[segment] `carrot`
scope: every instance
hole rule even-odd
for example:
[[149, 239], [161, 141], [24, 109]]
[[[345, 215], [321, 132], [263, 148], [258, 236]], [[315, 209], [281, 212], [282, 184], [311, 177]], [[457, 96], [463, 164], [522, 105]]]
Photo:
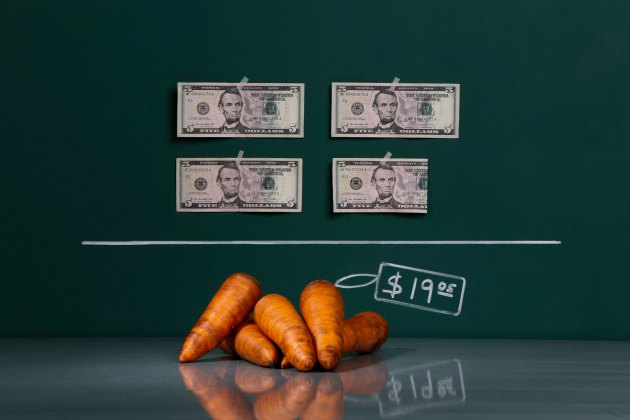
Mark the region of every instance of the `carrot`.
[[304, 411], [314, 398], [317, 386], [316, 379], [311, 374], [299, 373], [292, 376], [282, 385], [271, 391], [258, 395], [254, 401], [253, 406], [254, 417], [258, 420], [266, 420], [295, 419], [301, 416]]
[[[353, 352], [370, 353], [380, 348], [387, 338], [389, 333], [388, 325], [386, 321], [382, 316], [375, 312], [368, 311], [359, 313], [352, 317], [344, 320], [343, 329], [343, 354]], [[285, 355], [280, 363], [280, 368], [288, 368], [292, 365], [289, 359]]]
[[243, 359], [263, 367], [271, 367], [279, 360], [279, 352], [277, 348], [258, 327], [251, 318], [247, 318], [228, 335], [221, 343], [219, 347], [223, 350], [228, 353], [236, 354]]
[[254, 419], [252, 408], [248, 402], [240, 392], [236, 392], [220, 379], [212, 372], [206, 371], [199, 366], [193, 365], [180, 365], [180, 372], [186, 388], [196, 396], [199, 402], [210, 418], [242, 420]]
[[282, 360], [281, 358], [280, 368], [283, 369], [291, 368], [292, 366], [292, 364], [291, 364], [286, 356], [283, 356]]
[[345, 320], [343, 331], [344, 340], [343, 353], [357, 352], [364, 353], [370, 353], [376, 351], [387, 339], [389, 332], [387, 321], [378, 313], [368, 311], [359, 313]]
[[301, 371], [310, 371], [316, 363], [316, 358], [313, 347], [311, 335], [308, 329], [294, 307], [288, 299], [278, 294], [269, 294], [260, 299], [254, 309], [254, 318], [255, 322], [265, 335], [278, 345], [291, 364]]
[[326, 374], [320, 378], [317, 387], [314, 399], [301, 416], [301, 420], [314, 420], [323, 419], [330, 420], [343, 419], [344, 411], [344, 387], [338, 374], [331, 372]]
[[344, 305], [342, 297], [338, 289], [330, 282], [323, 280], [315, 280], [308, 284], [303, 290], [300, 297], [300, 308], [303, 317], [312, 334], [318, 361], [325, 370], [333, 370], [341, 360], [343, 345]]
[[237, 327], [219, 344], [219, 348], [225, 352], [236, 356], [235, 343], [234, 344], [235, 339], [234, 334]]
[[189, 362], [197, 359], [218, 346], [228, 335], [250, 312], [263, 293], [256, 279], [248, 274], [240, 273], [234, 273], [226, 279], [208, 305], [188, 335], [180, 352], [179, 362]]

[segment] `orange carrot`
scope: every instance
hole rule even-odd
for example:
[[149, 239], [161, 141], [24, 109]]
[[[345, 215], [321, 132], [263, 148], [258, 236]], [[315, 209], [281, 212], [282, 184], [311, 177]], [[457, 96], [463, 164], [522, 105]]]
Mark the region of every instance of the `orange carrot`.
[[272, 341], [262, 332], [252, 319], [248, 317], [228, 335], [219, 347], [226, 352], [235, 354], [245, 360], [263, 367], [271, 367], [279, 360], [279, 351]]
[[344, 354], [350, 352], [371, 353], [381, 347], [388, 337], [389, 331], [387, 321], [378, 313], [368, 311], [359, 313], [344, 321], [343, 336], [344, 334], [343, 349]]
[[197, 359], [218, 346], [235, 327], [239, 325], [250, 312], [263, 293], [256, 279], [248, 274], [240, 273], [234, 273], [226, 279], [210, 302], [197, 322], [188, 335], [180, 352], [179, 362], [189, 362]]
[[216, 376], [213, 372], [204, 370], [200, 366], [192, 365], [182, 365], [180, 368], [180, 373], [187, 389], [193, 393], [197, 398], [199, 402], [210, 418], [242, 420], [254, 419], [252, 408], [248, 402], [241, 393], [233, 390], [225, 383]]
[[342, 297], [338, 289], [330, 282], [323, 280], [315, 280], [308, 284], [303, 290], [300, 297], [300, 308], [303, 317], [312, 334], [318, 361], [325, 370], [333, 370], [341, 360], [343, 345], [344, 305]]
[[294, 307], [288, 299], [278, 294], [269, 294], [260, 299], [254, 308], [254, 316], [255, 322], [265, 335], [278, 345], [291, 364], [301, 371], [309, 371], [314, 367], [316, 360], [311, 335], [308, 329]]
[[[234, 335], [236, 330], [239, 327], [237, 327], [219, 344], [219, 348], [225, 352], [234, 355], [236, 355], [235, 345], [234, 341], [235, 339]], [[242, 321], [245, 322], [247, 321]]]
[[283, 369], [291, 368], [292, 366], [287, 357], [285, 356], [283, 356], [282, 360], [281, 358], [280, 368]]
[[[367, 311], [359, 313], [352, 317], [344, 320], [343, 329], [343, 354], [353, 352], [370, 353], [380, 348], [387, 338], [389, 333], [388, 325], [385, 319], [379, 313]], [[289, 368], [292, 364], [285, 355], [281, 360], [280, 365], [281, 368]]]

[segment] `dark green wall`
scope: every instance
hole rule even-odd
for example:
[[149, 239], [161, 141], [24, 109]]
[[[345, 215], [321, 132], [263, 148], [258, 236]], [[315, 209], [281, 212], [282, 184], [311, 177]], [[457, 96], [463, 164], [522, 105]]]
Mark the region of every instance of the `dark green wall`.
[[[3, 194], [0, 248], [0, 336], [157, 336], [186, 334], [222, 280], [236, 270], [257, 275], [265, 292], [280, 292], [296, 302], [303, 285], [315, 278], [337, 279], [352, 273], [375, 272], [383, 261], [466, 277], [467, 285], [461, 316], [451, 317], [374, 301], [372, 288], [343, 290], [347, 315], [371, 308], [389, 319], [393, 336], [629, 339], [629, 180], [630, 136], [628, 89], [630, 3], [623, 1], [334, 1], [300, 2], [12, 1], [4, 4], [1, 18], [3, 92], [1, 190]], [[330, 140], [330, 85], [332, 81], [389, 82], [397, 75], [403, 82], [461, 83], [461, 134], [459, 140]], [[245, 75], [253, 82], [305, 82], [305, 138], [296, 140], [248, 139], [179, 139], [175, 138], [176, 84], [180, 81], [238, 81]], [[300, 157], [304, 159], [304, 205], [302, 214], [184, 214], [175, 212], [175, 158], [235, 156], [241, 148], [247, 157]], [[398, 158], [429, 158], [429, 213], [425, 216], [352, 214], [332, 215], [330, 166], [332, 157], [381, 157], [389, 150]], [[562, 245], [328, 246], [197, 246], [105, 247], [80, 245], [85, 240], [241, 240], [409, 240], [560, 240]]]

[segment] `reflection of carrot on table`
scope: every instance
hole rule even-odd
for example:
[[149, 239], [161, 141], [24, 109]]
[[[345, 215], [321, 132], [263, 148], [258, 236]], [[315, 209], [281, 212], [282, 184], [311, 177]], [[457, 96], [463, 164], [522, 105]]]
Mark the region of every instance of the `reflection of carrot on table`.
[[234, 360], [226, 358], [214, 361], [211, 365], [212, 366], [211, 371], [216, 377], [225, 382], [228, 383], [232, 380], [230, 375], [233, 373], [233, 364]]
[[194, 393], [202, 407], [211, 418], [232, 420], [243, 420], [254, 419], [251, 407], [240, 392], [231, 389], [213, 373], [195, 365], [180, 365], [180, 373], [187, 389]]
[[337, 373], [332, 372], [324, 374], [319, 380], [315, 396], [313, 400], [302, 415], [302, 420], [315, 420], [322, 419], [331, 420], [342, 419], [344, 411], [344, 402], [343, 397], [344, 393], [344, 389], [342, 381]]
[[313, 375], [303, 373], [299, 373], [289, 377], [287, 381], [279, 387], [271, 391], [258, 395], [254, 401], [253, 408], [255, 418], [259, 420], [272, 420], [291, 419], [299, 417], [303, 413], [314, 398], [317, 386], [317, 383]]
[[275, 388], [282, 379], [276, 370], [264, 369], [260, 367], [252, 365], [248, 363], [239, 363], [234, 370], [234, 382], [236, 385], [242, 392], [250, 394], [257, 394], [269, 391]]
[[342, 360], [336, 371], [341, 379], [345, 394], [351, 394], [372, 395], [379, 392], [386, 386], [388, 379], [388, 371], [383, 359], [378, 354], [365, 354]]

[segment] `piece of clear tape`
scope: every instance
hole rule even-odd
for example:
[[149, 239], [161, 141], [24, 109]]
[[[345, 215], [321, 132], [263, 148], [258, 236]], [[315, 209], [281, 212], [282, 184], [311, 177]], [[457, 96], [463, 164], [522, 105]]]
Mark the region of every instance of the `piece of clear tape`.
[[247, 84], [249, 80], [247, 76], [243, 76], [243, 77], [237, 86], [237, 88], [239, 91]]
[[244, 154], [244, 152], [243, 150], [239, 150], [236, 160], [236, 162], [235, 162], [238, 168], [239, 167], [240, 169], [240, 163], [243, 158]]
[[383, 165], [392, 157], [392, 153], [389, 151], [384, 155], [383, 159], [379, 162]]
[[395, 90], [397, 85], [400, 81], [400, 78], [396, 77], [395, 76], [391, 84], [387, 90], [392, 91], [394, 91]]

